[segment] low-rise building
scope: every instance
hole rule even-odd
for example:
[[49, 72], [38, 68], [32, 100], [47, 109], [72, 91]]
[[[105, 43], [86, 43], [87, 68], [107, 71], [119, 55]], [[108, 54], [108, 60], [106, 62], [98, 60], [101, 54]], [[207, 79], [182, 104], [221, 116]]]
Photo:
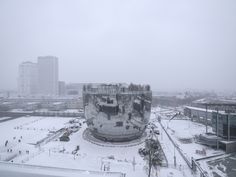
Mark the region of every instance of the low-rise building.
[[212, 113], [212, 128], [214, 132], [216, 132], [217, 135], [225, 139], [232, 140], [232, 139], [236, 139], [236, 113], [228, 113], [223, 111], [219, 111], [218, 114], [216, 111]]
[[184, 109], [184, 115], [190, 118], [191, 118], [192, 121], [195, 121], [201, 123], [206, 124], [206, 120], [207, 122], [207, 124], [210, 125], [212, 124], [212, 114], [213, 110], [207, 109], [196, 107], [186, 106]]

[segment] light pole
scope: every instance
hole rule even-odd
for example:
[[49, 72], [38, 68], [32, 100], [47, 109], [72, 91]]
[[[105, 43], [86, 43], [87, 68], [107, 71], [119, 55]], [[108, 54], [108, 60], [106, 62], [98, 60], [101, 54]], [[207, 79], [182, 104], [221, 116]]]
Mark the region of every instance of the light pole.
[[228, 141], [230, 141], [230, 113], [228, 113]]
[[206, 123], [205, 121], [206, 125], [206, 133], [208, 133], [208, 126], [207, 128], [208, 124], [208, 107], [206, 103], [206, 113], [205, 118], [206, 116]]
[[135, 157], [133, 157], [133, 162], [132, 163], [133, 167], [133, 171], [135, 171], [135, 166], [136, 164]]
[[176, 162], [175, 149], [175, 144], [174, 146], [174, 165], [176, 168]]
[[218, 125], [219, 117], [219, 111], [217, 106], [217, 119], [216, 124], [217, 130], [216, 128], [217, 138], [217, 151], [219, 148], [219, 144], [218, 140], [219, 132], [218, 134], [219, 130], [219, 123]]
[[100, 160], [101, 160], [100, 164], [101, 162], [100, 170], [103, 171], [104, 162], [103, 161], [104, 157], [101, 157]]

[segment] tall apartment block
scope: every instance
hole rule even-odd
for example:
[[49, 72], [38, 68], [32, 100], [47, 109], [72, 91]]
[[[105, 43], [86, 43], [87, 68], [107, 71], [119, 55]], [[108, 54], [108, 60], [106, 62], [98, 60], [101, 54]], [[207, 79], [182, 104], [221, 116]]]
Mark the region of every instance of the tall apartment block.
[[28, 62], [24, 62], [19, 65], [18, 89], [18, 92], [20, 96], [30, 96], [34, 95], [51, 96], [57, 96], [59, 91], [58, 78], [58, 58], [53, 56], [40, 56], [37, 63]]
[[27, 96], [36, 94], [38, 91], [38, 70], [37, 65], [36, 63], [28, 62], [24, 62], [19, 65], [18, 86], [18, 91], [19, 95], [23, 96]]
[[42, 95], [50, 95], [48, 96], [58, 95], [58, 58], [53, 56], [42, 56], [38, 57], [38, 74], [39, 94]]

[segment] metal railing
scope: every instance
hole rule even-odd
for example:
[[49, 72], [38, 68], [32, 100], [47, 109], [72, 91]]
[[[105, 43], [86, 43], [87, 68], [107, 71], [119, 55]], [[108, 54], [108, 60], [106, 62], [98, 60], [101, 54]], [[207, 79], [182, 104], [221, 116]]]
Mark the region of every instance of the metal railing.
[[185, 156], [183, 152], [179, 147], [174, 141], [168, 133], [164, 127], [161, 122], [159, 122], [162, 128], [165, 132], [172, 143], [178, 151], [187, 164], [190, 169], [196, 172], [198, 170], [200, 172], [200, 176], [203, 177], [208, 177], [208, 175], [200, 166], [196, 161], [196, 160], [192, 158], [191, 161], [186, 155]]
[[[125, 177], [126, 175], [125, 173], [117, 172], [105, 172], [85, 170], [77, 169], [73, 169], [57, 167], [44, 166], [36, 165], [23, 164], [15, 163], [4, 162], [0, 162], [0, 168], [1, 166], [5, 168], [5, 167], [9, 167], [9, 169], [16, 168], [16, 172], [18, 167], [20, 172], [20, 169], [25, 168], [26, 173], [27, 173], [26, 169], [43, 170], [57, 171], [70, 172], [77, 172], [79, 177], [79, 173], [87, 173], [91, 175], [107, 176], [114, 176], [121, 177]], [[31, 172], [32, 174], [32, 171]]]

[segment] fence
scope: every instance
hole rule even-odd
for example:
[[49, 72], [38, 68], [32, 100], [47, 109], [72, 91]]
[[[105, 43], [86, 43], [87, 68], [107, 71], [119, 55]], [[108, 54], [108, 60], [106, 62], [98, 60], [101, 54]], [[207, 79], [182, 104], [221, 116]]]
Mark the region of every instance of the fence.
[[42, 170], [56, 171], [58, 172], [62, 171], [63, 172], [74, 172], [78, 173], [78, 177], [81, 172], [81, 174], [83, 173], [90, 174], [91, 176], [95, 175], [100, 176], [106, 176], [125, 177], [126, 175], [125, 173], [117, 172], [107, 172], [93, 171], [77, 169], [72, 169], [56, 167], [43, 166], [37, 165], [19, 164], [18, 163], [0, 162], [0, 167], [4, 168], [5, 169], [9, 168], [9, 172], [10, 171], [14, 168], [17, 171], [22, 171], [22, 168], [27, 174], [27, 170], [29, 170], [30, 169], [32, 174], [32, 170], [37, 170], [35, 171]]

